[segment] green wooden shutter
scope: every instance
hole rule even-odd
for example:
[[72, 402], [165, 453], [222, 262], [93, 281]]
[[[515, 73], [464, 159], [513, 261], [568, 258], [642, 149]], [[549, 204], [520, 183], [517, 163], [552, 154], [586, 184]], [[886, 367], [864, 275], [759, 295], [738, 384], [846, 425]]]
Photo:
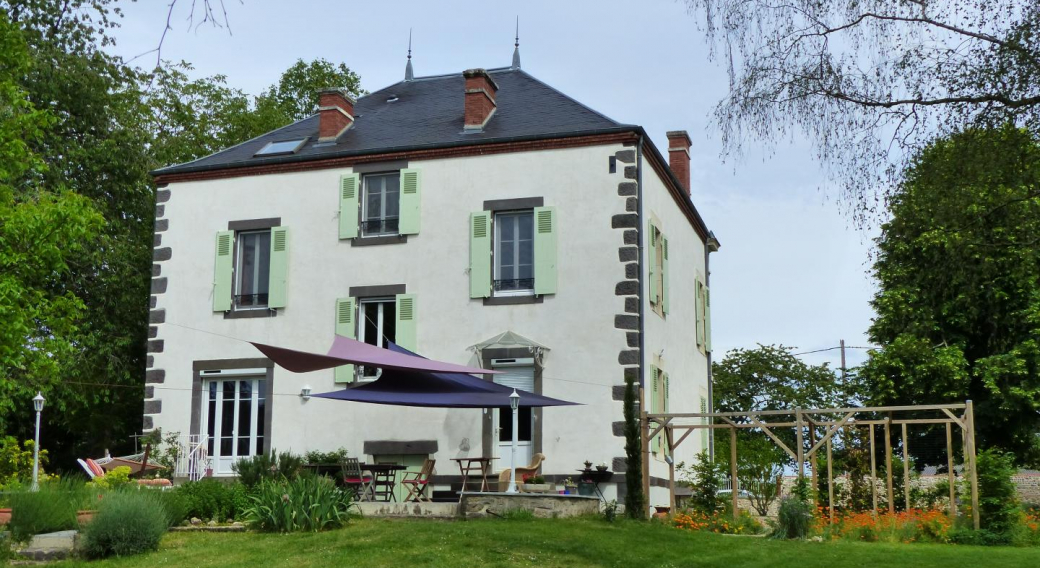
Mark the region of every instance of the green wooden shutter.
[[271, 232], [271, 245], [269, 275], [269, 287], [268, 308], [285, 308], [287, 299], [288, 247], [288, 227], [272, 227]]
[[704, 290], [705, 298], [705, 345], [706, 351], [711, 352], [712, 348], [711, 335], [711, 321], [710, 298], [710, 289], [706, 286]]
[[358, 238], [358, 217], [360, 185], [360, 174], [346, 174], [340, 176], [339, 199], [340, 204], [339, 219], [339, 239], [345, 239]]
[[420, 221], [421, 172], [417, 169], [402, 169], [401, 174], [401, 191], [399, 203], [399, 234], [404, 235], [415, 235], [419, 233]]
[[400, 346], [411, 351], [416, 351], [416, 309], [417, 307], [415, 294], [398, 294], [396, 297], [395, 343]]
[[704, 328], [703, 324], [704, 314], [703, 293], [703, 285], [698, 279], [695, 286], [695, 298], [696, 314], [695, 318], [696, 336], [696, 344], [699, 348], [704, 345]]
[[669, 253], [668, 248], [668, 239], [662, 235], [663, 260], [662, 269], [662, 303], [663, 311], [665, 314], [669, 313], [669, 286], [668, 281], [669, 277], [668, 264], [668, 257]]
[[535, 225], [534, 242], [534, 259], [535, 293], [539, 295], [556, 293], [557, 289], [557, 217], [555, 207], [535, 207], [534, 212]]
[[470, 215], [470, 298], [485, 298], [491, 296], [491, 216], [490, 212], [475, 212]]
[[[651, 407], [651, 413], [657, 413], [661, 411], [659, 407], [659, 388], [660, 370], [655, 366], [651, 366], [652, 384]], [[661, 444], [661, 435], [657, 434], [652, 441], [652, 452], [656, 454], [660, 452]]]
[[232, 305], [234, 231], [220, 231], [216, 233], [215, 246], [215, 260], [213, 286], [213, 311], [222, 312], [230, 310]]
[[653, 304], [658, 304], [657, 274], [656, 243], [657, 233], [656, 228], [650, 220], [648, 223], [648, 244], [646, 257], [649, 265], [649, 302]]
[[[355, 298], [340, 298], [336, 300], [335, 311], [335, 334], [352, 339], [356, 339], [356, 328], [354, 323], [355, 311]], [[334, 377], [336, 383], [349, 383], [354, 381], [355, 377], [355, 365], [344, 365], [335, 368]]]

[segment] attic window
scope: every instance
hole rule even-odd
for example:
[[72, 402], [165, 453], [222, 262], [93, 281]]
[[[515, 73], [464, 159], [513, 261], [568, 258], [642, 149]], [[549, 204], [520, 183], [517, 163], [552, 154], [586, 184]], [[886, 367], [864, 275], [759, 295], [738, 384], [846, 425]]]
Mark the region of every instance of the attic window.
[[391, 103], [396, 102], [400, 99], [399, 98], [396, 94], [390, 94], [386, 100], [387, 103]]
[[270, 142], [254, 154], [254, 156], [267, 156], [283, 154], [289, 154], [296, 153], [303, 145], [308, 138], [290, 140]]

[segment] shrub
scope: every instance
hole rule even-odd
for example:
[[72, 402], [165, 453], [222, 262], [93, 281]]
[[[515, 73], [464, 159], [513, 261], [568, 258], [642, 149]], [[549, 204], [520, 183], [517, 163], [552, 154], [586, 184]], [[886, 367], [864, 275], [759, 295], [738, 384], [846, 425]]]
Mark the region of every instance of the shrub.
[[1016, 473], [1013, 456], [988, 448], [977, 455], [977, 468], [980, 527], [1009, 542], [1021, 521], [1021, 510], [1017, 496], [1017, 491], [1011, 477]]
[[289, 480], [263, 480], [250, 497], [251, 504], [246, 508], [245, 517], [252, 528], [263, 531], [279, 532], [314, 531], [341, 527], [347, 523], [354, 511], [359, 511], [350, 491], [340, 490], [329, 478], [316, 476], [302, 476]]
[[28, 540], [36, 534], [74, 529], [78, 527], [76, 513], [84, 493], [81, 485], [71, 482], [64, 481], [41, 484], [38, 492], [25, 492], [12, 494], [9, 499], [12, 511], [12, 517], [8, 527], [16, 541], [23, 542]]
[[725, 466], [719, 462], [713, 462], [706, 450], [697, 455], [695, 464], [687, 467], [680, 464], [681, 475], [684, 477], [683, 481], [693, 489], [688, 502], [694, 509], [709, 515], [721, 509], [724, 505], [718, 494], [721, 488], [725, 473]]
[[106, 496], [92, 522], [87, 525], [83, 532], [83, 551], [86, 556], [92, 558], [101, 558], [109, 556], [127, 556], [155, 550], [167, 528], [169, 519], [162, 505], [153, 497], [142, 491], [127, 491], [110, 494]]
[[[12, 436], [0, 437], [0, 489], [14, 482], [31, 480], [34, 460], [33, 441], [27, 440], [20, 444], [16, 438]], [[49, 478], [44, 472], [44, 467], [47, 463], [48, 457], [48, 450], [40, 450], [39, 455], [39, 472], [41, 481], [45, 481]]]
[[238, 476], [241, 483], [251, 490], [257, 486], [264, 480], [278, 480], [293, 479], [300, 474], [304, 462], [302, 458], [289, 452], [283, 452], [275, 454], [273, 450], [270, 454], [261, 454], [240, 460], [233, 465], [233, 469]]
[[118, 466], [107, 472], [103, 476], [95, 478], [87, 484], [88, 486], [103, 489], [116, 489], [131, 483], [130, 474], [132, 469], [127, 466]]
[[619, 506], [618, 502], [616, 500], [612, 500], [609, 502], [605, 503], [603, 513], [604, 520], [609, 523], [613, 523], [616, 519]]
[[180, 524], [188, 518], [188, 502], [184, 495], [176, 490], [169, 490], [165, 491], [156, 489], [147, 489], [143, 488], [139, 491], [144, 495], [151, 498], [162, 508], [166, 515], [167, 519], [167, 526], [172, 527]]
[[679, 513], [672, 518], [673, 525], [678, 528], [689, 530], [705, 531], [722, 534], [757, 534], [763, 532], [763, 526], [747, 512], [743, 510], [735, 520], [731, 513], [719, 510], [709, 514], [696, 510], [691, 510]]
[[316, 451], [309, 451], [304, 456], [304, 461], [308, 464], [340, 464], [348, 457], [348, 453], [346, 449], [341, 447], [338, 450], [326, 452]]
[[183, 501], [183, 518], [197, 517], [204, 520], [228, 521], [242, 518], [243, 512], [249, 503], [245, 486], [236, 482], [226, 483], [213, 479], [205, 479], [195, 482], [188, 482], [179, 486], [174, 490]]
[[791, 495], [781, 501], [776, 522], [772, 536], [781, 539], [803, 539], [808, 536], [813, 520], [813, 507], [809, 500], [810, 491], [806, 481], [803, 476], [796, 483]]

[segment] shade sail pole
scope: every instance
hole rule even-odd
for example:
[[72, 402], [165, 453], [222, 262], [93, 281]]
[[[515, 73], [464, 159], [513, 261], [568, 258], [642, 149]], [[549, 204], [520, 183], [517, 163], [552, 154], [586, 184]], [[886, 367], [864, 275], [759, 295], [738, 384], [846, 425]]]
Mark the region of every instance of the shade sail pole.
[[512, 428], [511, 443], [511, 457], [510, 480], [507, 493], [517, 493], [516, 478], [516, 470], [517, 466], [516, 459], [518, 444], [518, 412], [519, 396], [514, 388], [510, 398]]

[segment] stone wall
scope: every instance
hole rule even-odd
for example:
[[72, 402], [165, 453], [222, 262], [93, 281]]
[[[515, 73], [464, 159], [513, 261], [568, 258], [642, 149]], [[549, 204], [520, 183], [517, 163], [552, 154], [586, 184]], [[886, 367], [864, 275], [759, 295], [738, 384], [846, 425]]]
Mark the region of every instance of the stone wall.
[[521, 509], [531, 511], [537, 518], [563, 518], [594, 514], [598, 514], [600, 500], [596, 497], [588, 497], [582, 496], [541, 494], [468, 493], [462, 495], [459, 505], [459, 516], [467, 518], [477, 518], [489, 516], [500, 516], [507, 511]]

